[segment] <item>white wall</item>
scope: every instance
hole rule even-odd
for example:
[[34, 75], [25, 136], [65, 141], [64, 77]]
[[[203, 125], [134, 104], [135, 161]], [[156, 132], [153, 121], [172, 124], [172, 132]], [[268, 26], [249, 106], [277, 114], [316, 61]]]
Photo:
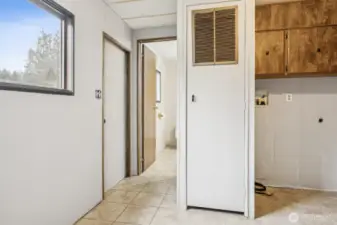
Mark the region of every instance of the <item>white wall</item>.
[[13, 225], [25, 224], [30, 225], [68, 225], [72, 224], [102, 199], [102, 160], [101, 149], [102, 145], [101, 130], [102, 102], [95, 99], [94, 94], [95, 89], [100, 89], [102, 85], [102, 31], [106, 31], [128, 49], [131, 49], [131, 31], [102, 1], [96, 0], [59, 0], [63, 5], [75, 14], [75, 78], [75, 96], [62, 96], [4, 91], [0, 91], [1, 116], [0, 121], [0, 175], [1, 179], [0, 192], [0, 224]]
[[[158, 108], [157, 112], [156, 127], [156, 147], [157, 155], [163, 150], [167, 147], [174, 146], [176, 141], [175, 134], [176, 123], [177, 105], [177, 89], [176, 76], [177, 78], [176, 69], [176, 60], [171, 60], [161, 57], [157, 55], [157, 70], [161, 72], [161, 87], [162, 99], [161, 103], [157, 103]], [[158, 113], [163, 113], [164, 117], [161, 119], [158, 118]]]
[[[156, 111], [156, 150], [157, 158], [161, 151], [165, 149], [165, 133], [166, 117], [164, 95], [165, 97], [165, 88], [164, 83], [167, 76], [167, 68], [164, 59], [157, 55], [156, 56], [156, 69], [161, 72], [161, 77], [162, 91], [161, 89], [162, 97], [162, 101], [159, 103], [155, 103], [158, 108]], [[159, 113], [163, 113], [165, 117], [160, 119], [159, 120], [158, 116]]]
[[163, 101], [164, 99], [165, 121], [165, 128], [164, 132], [165, 138], [165, 145], [171, 147], [176, 147], [176, 137], [177, 113], [177, 60], [173, 59], [169, 59], [171, 60], [166, 60], [166, 71], [167, 75], [166, 75], [162, 84], [164, 88], [164, 96]]
[[[266, 107], [256, 108], [256, 174], [258, 179], [269, 185], [320, 189], [337, 191], [337, 179], [336, 175], [337, 167], [337, 153], [336, 149], [337, 143], [336, 135], [337, 131], [337, 78], [303, 78], [299, 79], [290, 79], [256, 80], [256, 90], [267, 90], [270, 94], [269, 98], [270, 104]], [[293, 102], [287, 102], [284, 93], [289, 93], [293, 94]], [[324, 119], [324, 123], [317, 123], [320, 116]]]
[[176, 26], [169, 26], [165, 27], [150, 28], [135, 30], [133, 31], [132, 46], [132, 53], [131, 57], [132, 61], [131, 66], [131, 131], [132, 129], [131, 138], [131, 175], [137, 175], [138, 171], [138, 161], [137, 157], [138, 153], [137, 144], [137, 87], [138, 72], [137, 61], [138, 56], [137, 53], [138, 46], [137, 45], [137, 40], [148, 39], [166, 37], [172, 37], [177, 35]]

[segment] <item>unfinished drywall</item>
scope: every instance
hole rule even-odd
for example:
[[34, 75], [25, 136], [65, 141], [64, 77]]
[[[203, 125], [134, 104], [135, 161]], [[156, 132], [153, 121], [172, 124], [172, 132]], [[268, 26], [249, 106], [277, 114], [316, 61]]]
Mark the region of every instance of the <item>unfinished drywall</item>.
[[0, 192], [0, 224], [13, 225], [25, 224], [30, 225], [68, 225], [72, 224], [100, 201], [102, 196], [102, 101], [95, 99], [95, 89], [102, 89], [102, 31], [106, 32], [129, 50], [131, 46], [131, 31], [117, 15], [100, 0], [57, 0], [64, 6], [75, 14], [75, 96], [64, 96], [4, 91], [0, 91], [1, 114], [0, 119], [0, 175], [1, 179]]
[[[256, 90], [265, 90], [269, 92], [269, 105], [265, 107], [256, 107], [256, 178], [268, 185], [288, 187], [307, 188], [337, 191], [337, 179], [336, 175], [337, 167], [337, 153], [336, 149], [337, 143], [336, 135], [337, 131], [337, 78], [303, 78], [299, 79], [288, 79], [256, 80]], [[292, 101], [286, 101], [286, 93], [292, 94]], [[320, 118], [324, 119], [322, 123], [318, 122]]]

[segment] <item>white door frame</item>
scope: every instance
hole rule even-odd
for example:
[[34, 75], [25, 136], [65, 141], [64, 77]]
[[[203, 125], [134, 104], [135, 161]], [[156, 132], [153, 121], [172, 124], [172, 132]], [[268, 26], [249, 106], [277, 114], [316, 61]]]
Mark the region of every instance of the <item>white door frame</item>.
[[[254, 219], [255, 217], [255, 189], [254, 185], [255, 179], [255, 165], [254, 134], [255, 106], [254, 102], [255, 94], [255, 37], [255, 22], [255, 0], [240, 0], [245, 1], [246, 7], [246, 33], [245, 42], [246, 46], [245, 87], [245, 156], [245, 178], [246, 182], [245, 187], [246, 192], [245, 201], [245, 216]], [[193, 5], [204, 4], [205, 4], [205, 0], [184, 0], [178, 1], [177, 22], [178, 58], [178, 115], [177, 134], [178, 138], [177, 149], [178, 160], [177, 164], [178, 168], [177, 181], [177, 201], [178, 207], [182, 210], [187, 210], [187, 167], [186, 163], [187, 159], [186, 155], [187, 153], [187, 123], [186, 125], [187, 117], [187, 37], [186, 33], [187, 27], [187, 7]], [[212, 4], [227, 1], [214, 1], [212, 2], [207, 2], [207, 4]]]

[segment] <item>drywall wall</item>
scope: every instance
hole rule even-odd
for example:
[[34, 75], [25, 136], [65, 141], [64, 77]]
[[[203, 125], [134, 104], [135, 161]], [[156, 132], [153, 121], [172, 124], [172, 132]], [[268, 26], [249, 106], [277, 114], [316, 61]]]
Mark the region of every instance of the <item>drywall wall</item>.
[[[288, 79], [256, 80], [256, 90], [265, 90], [269, 92], [269, 98], [270, 104], [266, 107], [256, 107], [256, 175], [257, 179], [269, 185], [308, 188], [337, 191], [337, 179], [336, 175], [337, 167], [337, 154], [336, 150], [337, 142], [336, 136], [337, 130], [337, 121], [336, 117], [337, 111], [337, 78], [303, 78], [299, 79]], [[287, 102], [285, 93], [291, 93], [293, 98], [292, 102]], [[319, 118], [324, 118], [323, 123], [319, 123]]]
[[100, 201], [102, 196], [102, 117], [102, 101], [95, 99], [95, 89], [102, 89], [102, 32], [105, 31], [126, 48], [131, 49], [131, 31], [120, 18], [116, 15], [100, 0], [57, 0], [64, 6], [75, 14], [75, 96], [63, 96], [4, 91], [0, 91], [1, 114], [0, 119], [0, 175], [1, 179], [0, 192], [0, 224], [13, 225], [68, 225], [72, 224]]
[[[161, 151], [165, 149], [165, 130], [166, 120], [165, 103], [164, 99], [165, 93], [165, 88], [164, 83], [167, 76], [167, 68], [164, 59], [157, 55], [156, 56], [156, 69], [161, 72], [161, 102], [157, 102], [156, 105], [158, 108], [156, 111], [156, 150], [157, 158]], [[165, 116], [163, 118], [159, 118], [157, 114], [161, 113]]]
[[164, 88], [163, 91], [164, 95], [163, 98], [164, 102], [165, 122], [164, 134], [165, 136], [165, 146], [172, 148], [176, 148], [176, 135], [177, 113], [177, 60], [171, 59], [165, 60], [166, 70], [166, 76], [165, 76], [162, 84]]
[[[175, 135], [176, 121], [177, 106], [176, 102], [177, 98], [176, 77], [176, 60], [170, 60], [157, 56], [157, 70], [161, 72], [161, 102], [156, 105], [158, 106], [157, 113], [156, 130], [157, 134], [156, 138], [157, 142], [156, 148], [158, 154], [167, 147], [176, 148], [176, 139]], [[158, 114], [161, 113], [165, 116], [159, 120]]]
[[138, 46], [137, 42], [138, 40], [158, 38], [169, 37], [174, 37], [177, 35], [176, 26], [169, 26], [165, 27], [161, 27], [141, 29], [133, 31], [132, 45], [131, 64], [131, 132], [132, 130], [131, 137], [131, 175], [138, 175], [138, 147], [137, 142], [138, 144], [137, 137], [137, 103], [138, 75], [141, 73], [138, 73], [138, 65], [137, 67], [138, 59]]

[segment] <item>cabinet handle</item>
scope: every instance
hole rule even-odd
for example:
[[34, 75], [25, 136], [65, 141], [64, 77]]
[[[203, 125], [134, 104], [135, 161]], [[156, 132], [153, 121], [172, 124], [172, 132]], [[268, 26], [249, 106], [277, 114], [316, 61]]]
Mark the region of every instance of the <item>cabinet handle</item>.
[[266, 51], [266, 52], [267, 57], [270, 53], [269, 51]]
[[321, 51], [320, 47], [319, 49], [318, 47], [317, 52], [320, 53]]

